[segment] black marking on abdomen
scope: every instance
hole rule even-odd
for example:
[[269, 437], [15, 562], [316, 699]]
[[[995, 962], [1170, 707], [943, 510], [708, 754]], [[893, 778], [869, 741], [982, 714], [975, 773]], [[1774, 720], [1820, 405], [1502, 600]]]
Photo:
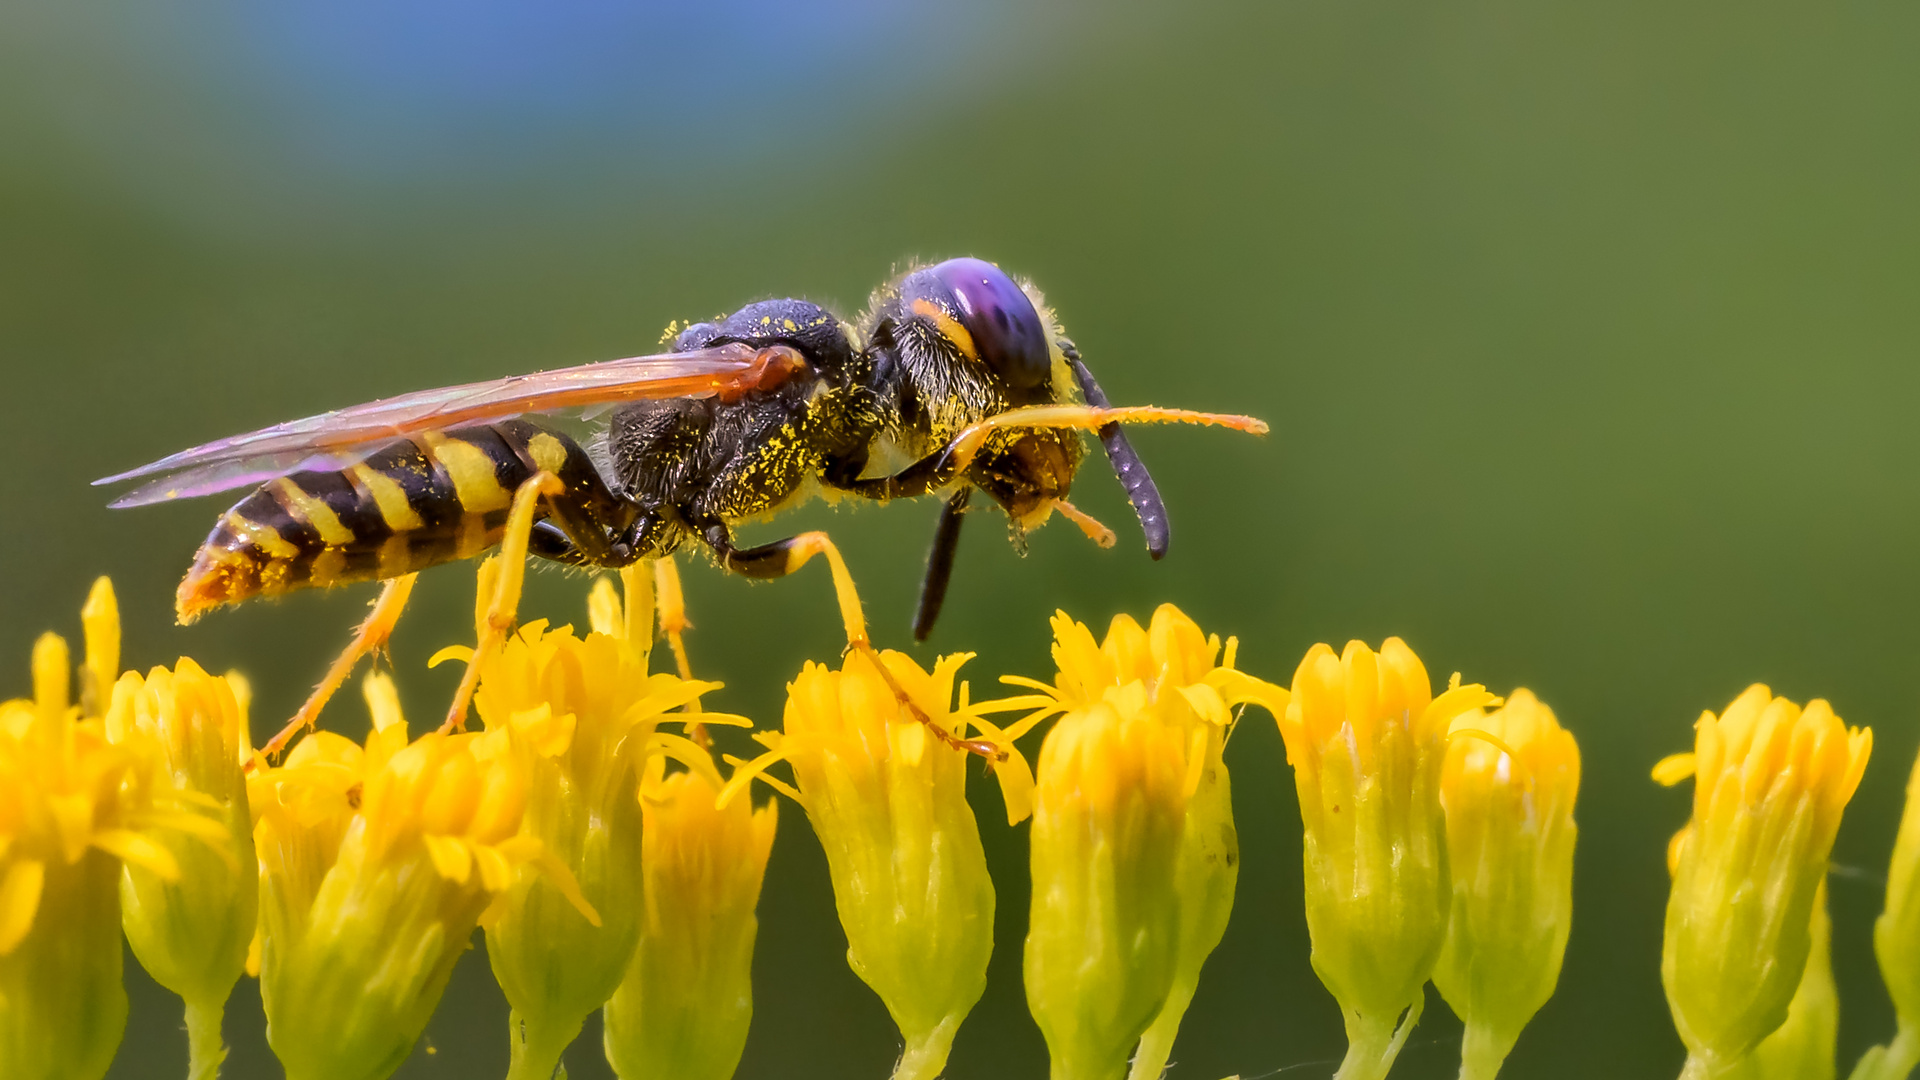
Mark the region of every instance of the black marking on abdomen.
[[498, 543], [515, 489], [544, 464], [557, 470], [567, 487], [566, 507], [594, 521], [603, 520], [616, 504], [585, 453], [570, 439], [528, 421], [516, 420], [394, 441], [344, 471], [295, 473], [265, 484], [228, 510], [201, 548], [178, 596], [180, 615], [186, 620], [213, 606], [305, 587], [389, 578], [477, 554]]

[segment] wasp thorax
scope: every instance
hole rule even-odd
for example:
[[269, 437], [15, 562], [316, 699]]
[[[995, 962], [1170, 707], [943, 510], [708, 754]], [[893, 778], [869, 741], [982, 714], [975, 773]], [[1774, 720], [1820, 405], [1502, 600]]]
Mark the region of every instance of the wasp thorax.
[[976, 258], [956, 258], [912, 273], [901, 284], [902, 302], [910, 312], [930, 319], [964, 354], [983, 362], [1015, 388], [1033, 388], [1048, 381], [1051, 371], [1051, 359], [1044, 321], [1023, 289], [997, 266]]
[[777, 299], [753, 303], [715, 321], [691, 324], [674, 337], [673, 346], [676, 351], [690, 351], [738, 342], [756, 346], [783, 344], [800, 350], [810, 364], [839, 369], [851, 359], [852, 349], [846, 330], [835, 316], [820, 306], [803, 300]]

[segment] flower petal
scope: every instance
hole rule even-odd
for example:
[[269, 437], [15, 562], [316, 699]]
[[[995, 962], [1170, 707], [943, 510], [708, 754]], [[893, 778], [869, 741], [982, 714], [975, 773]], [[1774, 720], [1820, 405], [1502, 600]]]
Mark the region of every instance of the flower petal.
[[22, 940], [34, 921], [44, 882], [44, 864], [36, 860], [21, 860], [8, 868], [5, 878], [0, 880], [0, 956], [6, 955]]

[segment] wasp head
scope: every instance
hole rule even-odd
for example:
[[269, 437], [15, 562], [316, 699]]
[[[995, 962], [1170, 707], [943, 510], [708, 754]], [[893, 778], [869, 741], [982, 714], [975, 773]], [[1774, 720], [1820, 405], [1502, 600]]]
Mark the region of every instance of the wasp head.
[[1032, 404], [1051, 400], [1055, 360], [1049, 341], [1050, 319], [1041, 312], [1028, 291], [997, 266], [976, 258], [955, 258], [909, 273], [899, 284], [899, 302], [904, 314], [926, 320], [963, 358], [983, 364], [993, 375], [1014, 404]]
[[1020, 433], [1017, 437], [976, 457], [967, 474], [968, 480], [999, 504], [1006, 512], [1018, 535], [1042, 523], [1058, 501], [1066, 499], [1083, 453], [1079, 434], [1071, 431], [1045, 430]]

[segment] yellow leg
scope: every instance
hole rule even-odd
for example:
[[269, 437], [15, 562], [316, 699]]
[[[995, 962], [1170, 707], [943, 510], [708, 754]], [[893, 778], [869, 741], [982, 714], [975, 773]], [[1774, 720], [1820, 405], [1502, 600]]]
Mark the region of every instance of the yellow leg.
[[655, 593], [659, 631], [668, 641], [675, 660], [678, 674], [682, 679], [691, 680], [692, 674], [682, 635], [691, 625], [686, 613], [685, 602], [677, 567], [671, 555], [663, 555], [653, 561]]
[[931, 718], [913, 702], [894, 677], [872, 645], [852, 578], [841, 555], [825, 533], [817, 531], [796, 535], [788, 549], [787, 573], [797, 570], [816, 554], [824, 554], [831, 569], [836, 595], [848, 642], [847, 650], [861, 653], [881, 676], [900, 704], [916, 720], [949, 746], [995, 760], [1004, 760], [1006, 753], [987, 742], [960, 739], [933, 722]]
[[335, 660], [321, 682], [289, 722], [259, 752], [261, 758], [268, 758], [281, 752], [296, 733], [313, 728], [325, 705], [344, 683], [361, 658], [385, 648], [410, 596], [417, 574], [408, 574], [387, 581], [370, 614], [360, 625], [348, 646]]
[[1265, 434], [1269, 428], [1263, 421], [1244, 415], [1210, 413], [1146, 406], [1105, 408], [1077, 405], [1023, 406], [977, 422], [963, 430], [950, 443], [950, 465], [956, 472], [964, 470], [991, 435], [999, 431], [1029, 429], [1074, 429], [1094, 431], [1109, 423], [1178, 423], [1223, 426], [1254, 434]]
[[[682, 634], [692, 627], [686, 613], [685, 599], [676, 565], [671, 555], [662, 555], [653, 561], [655, 594], [659, 632], [667, 639], [675, 661], [678, 674], [684, 680], [692, 680], [691, 667]], [[703, 724], [691, 720], [685, 724], [686, 736], [704, 749], [711, 749], [711, 738]], [[701, 711], [700, 701], [694, 700], [682, 707], [680, 712], [694, 714]]]
[[461, 730], [485, 660], [502, 647], [517, 621], [517, 608], [523, 585], [530, 533], [541, 497], [561, 495], [565, 488], [555, 475], [541, 471], [521, 484], [515, 494], [499, 553], [486, 561], [481, 568], [476, 599], [476, 646], [440, 731], [445, 732]]
[[1081, 529], [1085, 535], [1103, 549], [1109, 549], [1115, 546], [1117, 538], [1113, 530], [1063, 499], [1053, 499], [1051, 506]]
[[824, 532], [815, 531], [796, 535], [787, 547], [785, 572], [789, 574], [801, 568], [815, 555], [824, 554], [828, 560], [849, 649], [871, 650], [870, 640], [855, 587], [843, 558]]
[[642, 562], [618, 570], [624, 596], [623, 613], [625, 637], [650, 654], [653, 638], [653, 623], [655, 604], [655, 593], [651, 569]]

